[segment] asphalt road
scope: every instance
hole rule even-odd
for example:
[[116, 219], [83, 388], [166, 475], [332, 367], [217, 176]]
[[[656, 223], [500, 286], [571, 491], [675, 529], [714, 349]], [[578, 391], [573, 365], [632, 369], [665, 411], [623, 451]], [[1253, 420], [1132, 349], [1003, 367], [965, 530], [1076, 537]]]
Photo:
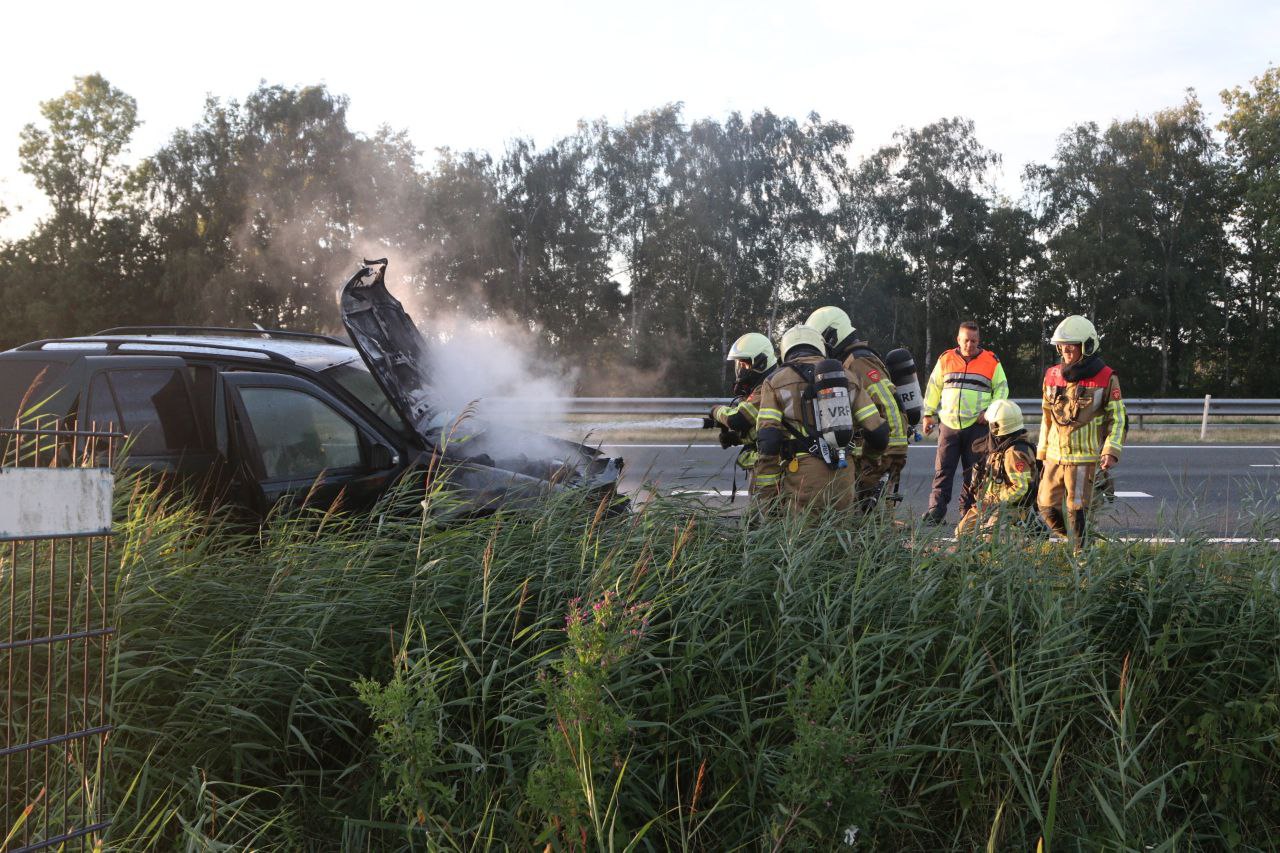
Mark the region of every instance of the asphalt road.
[[[1130, 445], [1125, 450], [1121, 465], [1115, 471], [1117, 500], [1104, 511], [1099, 524], [1114, 531], [1146, 536], [1202, 534], [1225, 537], [1260, 535], [1274, 536], [1280, 525], [1280, 445]], [[735, 451], [722, 450], [718, 445], [622, 444], [604, 446], [609, 453], [626, 459], [623, 490], [634, 494], [645, 483], [655, 483], [662, 492], [686, 491], [700, 493], [713, 503], [726, 502], [733, 485]], [[902, 484], [903, 501], [900, 518], [916, 518], [926, 509], [933, 473], [934, 445], [911, 446]], [[952, 524], [958, 520], [958, 483], [947, 520]], [[744, 479], [738, 475], [738, 490], [744, 489]], [[737, 503], [745, 503], [744, 495], [738, 494]]]

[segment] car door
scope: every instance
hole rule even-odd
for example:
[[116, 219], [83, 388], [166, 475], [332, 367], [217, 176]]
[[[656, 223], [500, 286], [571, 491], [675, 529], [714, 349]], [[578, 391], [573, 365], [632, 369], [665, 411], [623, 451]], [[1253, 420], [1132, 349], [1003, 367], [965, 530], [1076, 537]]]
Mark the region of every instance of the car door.
[[113, 356], [87, 356], [77, 416], [81, 429], [115, 429], [128, 435], [125, 451], [128, 465], [172, 476], [185, 483], [198, 486], [217, 484], [222, 461], [214, 445], [213, 427], [198, 415], [193, 398], [188, 366], [182, 358], [170, 356]]
[[264, 512], [282, 500], [328, 507], [340, 496], [342, 507], [352, 508], [370, 505], [390, 486], [403, 467], [402, 457], [393, 444], [344, 403], [319, 386], [294, 376], [261, 372], [241, 371], [223, 373], [228, 404], [235, 423], [231, 445], [236, 461], [257, 485], [260, 508]]

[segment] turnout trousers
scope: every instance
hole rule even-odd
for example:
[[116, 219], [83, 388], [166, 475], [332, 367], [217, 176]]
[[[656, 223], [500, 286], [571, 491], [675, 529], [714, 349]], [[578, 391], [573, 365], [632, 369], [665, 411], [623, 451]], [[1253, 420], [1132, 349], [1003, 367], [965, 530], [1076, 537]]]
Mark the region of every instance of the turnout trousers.
[[[877, 498], [882, 500], [896, 493], [899, 485], [902, 471], [906, 463], [906, 449], [888, 451], [875, 460], [869, 460], [859, 457], [857, 461], [857, 496], [860, 510], [868, 510], [875, 505]], [[884, 484], [883, 491], [879, 489], [881, 479], [887, 472], [888, 478]]]
[[977, 503], [967, 511], [958, 524], [955, 531], [957, 537], [972, 534], [990, 535], [1001, 524], [1012, 526], [1023, 525], [1031, 509], [1001, 505], [984, 505]]
[[758, 490], [753, 497], [762, 504], [761, 510], [767, 512], [792, 512], [813, 507], [819, 509], [833, 509], [840, 512], [851, 512], [854, 507], [855, 475], [852, 468], [832, 470], [820, 459], [809, 455], [795, 460], [797, 471], [790, 471], [790, 461], [783, 461], [779, 488], [775, 491], [768, 489]]
[[1095, 477], [1098, 468], [1097, 464], [1071, 464], [1045, 460], [1037, 495], [1037, 503], [1043, 518], [1052, 532], [1065, 538], [1073, 538], [1076, 548], [1082, 547], [1085, 533], [1086, 517], [1092, 501]]

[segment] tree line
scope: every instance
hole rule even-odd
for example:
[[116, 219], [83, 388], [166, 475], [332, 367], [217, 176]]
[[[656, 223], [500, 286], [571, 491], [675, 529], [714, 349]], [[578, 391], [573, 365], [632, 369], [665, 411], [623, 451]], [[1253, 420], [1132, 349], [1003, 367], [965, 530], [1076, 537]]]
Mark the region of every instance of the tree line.
[[440, 150], [428, 166], [405, 134], [386, 126], [369, 136], [347, 126], [348, 100], [324, 88], [262, 85], [242, 101], [208, 98], [202, 118], [134, 167], [121, 160], [138, 125], [136, 101], [97, 74], [77, 79], [71, 91], [44, 103], [20, 136], [20, 163], [49, 201], [49, 212], [27, 236], [0, 244], [0, 287], [7, 313], [0, 344], [89, 332], [112, 325], [161, 324], [259, 325], [337, 332], [336, 289], [363, 257], [386, 257], [421, 326], [446, 313], [498, 318], [535, 334], [542, 356], [576, 365], [581, 393], [718, 394], [725, 388], [723, 354], [736, 335], [753, 329], [776, 335], [823, 303], [842, 305], [875, 346], [911, 346], [923, 370], [951, 341], [958, 320], [973, 319], [1002, 358], [1015, 393], [1031, 394], [1052, 353], [1044, 341], [1062, 315], [1081, 312], [1095, 319], [1130, 395], [1280, 396], [1280, 333], [1280, 68], [1270, 68], [1247, 85], [1223, 92], [1224, 118], [1213, 128], [1195, 94], [1153, 115], [1067, 128], [1051, 161], [1024, 169], [1022, 199], [1005, 198], [991, 184], [1000, 156], [979, 142], [972, 120], [956, 117], [900, 131], [865, 158], [851, 155], [853, 128], [812, 114], [800, 120], [769, 112], [691, 120], [673, 103], [621, 122], [589, 121], [543, 147], [519, 138], [498, 152]]

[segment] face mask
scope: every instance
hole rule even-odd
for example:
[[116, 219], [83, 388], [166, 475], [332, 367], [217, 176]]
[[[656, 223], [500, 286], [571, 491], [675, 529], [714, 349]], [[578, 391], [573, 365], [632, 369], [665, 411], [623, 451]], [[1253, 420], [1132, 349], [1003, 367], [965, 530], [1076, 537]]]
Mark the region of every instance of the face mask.
[[735, 379], [732, 392], [734, 396], [744, 396], [748, 394], [758, 386], [763, 377], [761, 373], [753, 368], [751, 361], [744, 359], [735, 359]]

